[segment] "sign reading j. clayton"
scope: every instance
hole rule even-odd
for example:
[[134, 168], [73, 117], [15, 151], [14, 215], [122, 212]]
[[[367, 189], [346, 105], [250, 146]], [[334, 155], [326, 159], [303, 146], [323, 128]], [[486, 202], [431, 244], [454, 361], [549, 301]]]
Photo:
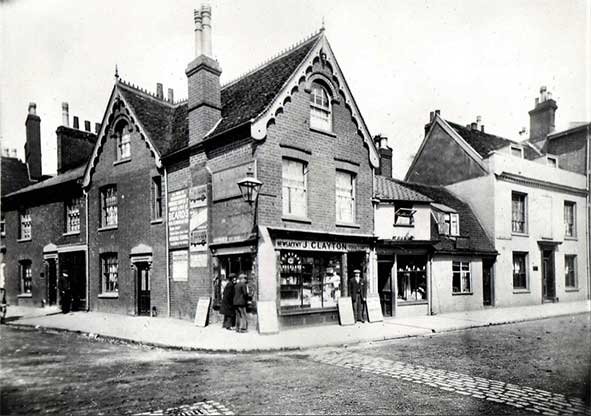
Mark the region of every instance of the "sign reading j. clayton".
[[364, 251], [370, 250], [368, 244], [362, 244], [334, 241], [312, 240], [275, 239], [275, 248], [278, 249], [304, 250], [309, 251], [322, 251], [341, 252]]

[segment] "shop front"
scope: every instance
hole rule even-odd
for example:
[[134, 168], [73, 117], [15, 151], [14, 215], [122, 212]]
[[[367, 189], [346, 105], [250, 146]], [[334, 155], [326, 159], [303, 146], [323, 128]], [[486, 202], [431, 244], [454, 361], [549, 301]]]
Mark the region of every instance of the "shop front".
[[276, 282], [277, 291], [276, 298], [279, 321], [282, 326], [292, 326], [338, 322], [338, 299], [343, 296], [348, 296], [348, 282], [357, 268], [371, 285], [369, 258], [373, 237], [365, 236], [324, 234], [299, 231], [278, 230], [270, 230], [276, 259]]

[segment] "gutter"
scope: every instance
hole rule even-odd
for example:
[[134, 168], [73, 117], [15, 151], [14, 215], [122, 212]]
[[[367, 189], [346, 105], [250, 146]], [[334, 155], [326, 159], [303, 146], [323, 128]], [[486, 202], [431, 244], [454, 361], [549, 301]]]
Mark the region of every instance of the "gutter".
[[591, 227], [591, 198], [590, 194], [591, 190], [591, 165], [590, 167], [591, 159], [591, 133], [588, 129], [586, 148], [587, 146], [586, 159], [586, 178], [587, 200], [587, 224], [586, 231], [587, 253], [587, 299], [591, 299]]
[[86, 267], [86, 299], [87, 297], [86, 306], [86, 311], [89, 312], [90, 310], [90, 276], [89, 253], [89, 215], [88, 200], [89, 200], [87, 191], [83, 191], [85, 198], [85, 231], [86, 237], [85, 235], [86, 241], [85, 259]]

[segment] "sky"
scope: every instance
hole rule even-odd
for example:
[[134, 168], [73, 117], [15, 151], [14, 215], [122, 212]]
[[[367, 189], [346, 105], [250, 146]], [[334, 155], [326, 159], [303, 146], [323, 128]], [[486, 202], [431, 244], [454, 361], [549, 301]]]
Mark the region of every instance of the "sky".
[[[445, 119], [468, 125], [480, 115], [487, 132], [519, 141], [519, 129], [529, 126], [528, 111], [532, 109], [541, 85], [546, 85], [557, 101], [556, 128], [563, 131], [572, 121], [591, 121], [591, 0], [436, 0], [368, 0], [210, 0], [212, 11], [213, 52], [222, 68], [221, 83], [226, 83], [317, 31], [324, 21], [327, 37], [371, 133], [386, 135], [393, 150], [393, 175], [402, 179], [423, 138], [430, 111], [439, 109]], [[201, 0], [152, 1], [118, 0], [0, 0], [0, 139], [3, 148], [17, 148], [19, 157], [24, 158], [25, 122], [29, 102], [36, 102], [42, 128], [43, 173], [56, 173], [56, 128], [62, 123], [61, 102], [69, 102], [70, 114], [92, 122], [101, 122], [114, 82], [115, 64], [122, 78], [154, 92], [158, 81], [175, 90], [175, 98], [187, 98], [186, 65], [194, 58], [193, 9], [201, 6]]]

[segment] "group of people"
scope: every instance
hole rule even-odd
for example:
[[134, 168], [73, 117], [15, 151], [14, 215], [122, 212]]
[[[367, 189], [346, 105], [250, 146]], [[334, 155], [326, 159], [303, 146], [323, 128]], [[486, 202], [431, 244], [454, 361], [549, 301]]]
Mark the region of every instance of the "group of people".
[[247, 305], [252, 299], [248, 286], [247, 275], [243, 273], [237, 276], [233, 273], [225, 278], [225, 284], [222, 289], [222, 295], [220, 311], [224, 316], [223, 328], [230, 330], [235, 328], [236, 332], [242, 333], [247, 332], [248, 328], [247, 313]]

